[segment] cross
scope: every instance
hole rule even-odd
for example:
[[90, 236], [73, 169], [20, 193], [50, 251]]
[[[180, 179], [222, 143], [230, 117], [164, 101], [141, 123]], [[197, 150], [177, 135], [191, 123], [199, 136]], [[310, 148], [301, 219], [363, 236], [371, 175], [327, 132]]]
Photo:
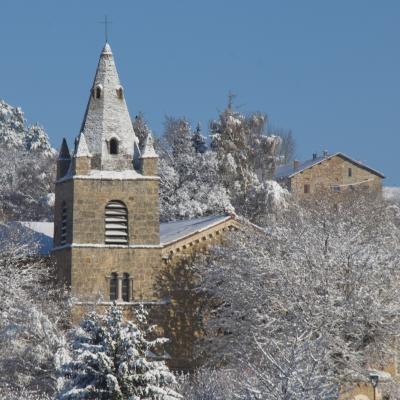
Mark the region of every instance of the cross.
[[229, 91], [228, 96], [228, 109], [232, 110], [233, 100], [236, 96], [236, 94], [235, 94], [231, 91]]
[[107, 15], [105, 15], [104, 19], [105, 20], [98, 23], [104, 24], [105, 30], [105, 41], [107, 44], [108, 40], [108, 25], [112, 23], [109, 21], [108, 20]]

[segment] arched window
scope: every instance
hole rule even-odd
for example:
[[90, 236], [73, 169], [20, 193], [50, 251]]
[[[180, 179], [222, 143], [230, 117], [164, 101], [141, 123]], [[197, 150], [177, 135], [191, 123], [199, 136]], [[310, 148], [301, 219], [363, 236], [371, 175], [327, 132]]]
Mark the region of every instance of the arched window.
[[116, 90], [117, 96], [119, 99], [123, 99], [123, 89], [120, 85]]
[[61, 245], [65, 245], [67, 241], [67, 207], [65, 201], [62, 202], [61, 213], [61, 230], [60, 243]]
[[126, 207], [124, 203], [118, 200], [114, 200], [109, 202], [106, 206], [105, 211], [105, 243], [108, 244], [124, 245], [128, 244], [128, 212]]
[[110, 153], [111, 154], [115, 155], [118, 154], [118, 140], [116, 138], [112, 138], [109, 143], [109, 147]]
[[110, 279], [110, 301], [116, 301], [118, 298], [118, 277], [117, 273], [112, 273]]
[[123, 274], [122, 285], [122, 300], [129, 303], [130, 299], [129, 291], [130, 287], [130, 280], [128, 272]]
[[100, 99], [101, 97], [102, 90], [102, 86], [101, 85], [97, 85], [95, 89], [95, 97], [96, 99]]

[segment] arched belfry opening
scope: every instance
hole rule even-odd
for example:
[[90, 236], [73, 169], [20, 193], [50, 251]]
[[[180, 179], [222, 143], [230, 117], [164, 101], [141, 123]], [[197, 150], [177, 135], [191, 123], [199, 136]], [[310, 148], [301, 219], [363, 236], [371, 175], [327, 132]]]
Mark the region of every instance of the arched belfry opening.
[[116, 138], [112, 138], [109, 143], [109, 151], [111, 155], [117, 155], [119, 151], [119, 144], [117, 139]]
[[93, 97], [96, 99], [100, 99], [102, 95], [102, 85], [99, 84], [98, 86], [97, 84], [93, 91]]
[[127, 208], [124, 203], [118, 200], [113, 200], [106, 204], [105, 211], [105, 243], [113, 245], [128, 245], [128, 212]]

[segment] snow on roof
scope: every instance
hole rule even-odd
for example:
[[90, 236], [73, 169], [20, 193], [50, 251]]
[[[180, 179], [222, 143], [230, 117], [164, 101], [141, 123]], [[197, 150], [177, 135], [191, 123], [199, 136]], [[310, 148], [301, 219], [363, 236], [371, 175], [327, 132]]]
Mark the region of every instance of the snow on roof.
[[0, 245], [0, 249], [6, 248], [10, 239], [17, 243], [19, 246], [30, 247], [32, 253], [40, 254], [44, 255], [49, 254], [53, 246], [53, 222], [31, 222], [13, 221], [5, 224], [0, 224], [0, 236], [2, 245]]
[[141, 158], [158, 158], [158, 156], [155, 151], [154, 146], [154, 140], [151, 131], [149, 130], [144, 144], [144, 148]]
[[367, 166], [367, 165], [355, 160], [341, 152], [338, 152], [331, 155], [325, 155], [314, 158], [301, 163], [294, 169], [293, 163], [289, 164], [282, 165], [277, 167], [275, 173], [274, 178], [278, 180], [285, 178], [290, 178], [299, 173], [305, 170], [326, 160], [328, 160], [336, 156], [343, 158], [360, 167], [367, 170], [372, 173], [382, 178], [386, 177], [380, 172]]
[[71, 179], [87, 179], [91, 180], [95, 179], [104, 180], [159, 180], [160, 178], [156, 176], [144, 176], [133, 170], [111, 171], [113, 170], [90, 170], [87, 175], [72, 175], [71, 171], [57, 181], [59, 182]]
[[[218, 215], [185, 220], [174, 221], [165, 223], [160, 223], [160, 242], [162, 246], [166, 245], [207, 229], [233, 218], [228, 215]], [[37, 243], [39, 248], [36, 252], [40, 254], [49, 254], [53, 245], [53, 234], [54, 226], [53, 222], [19, 221], [6, 224], [0, 225], [0, 238], [3, 237], [3, 240], [11, 235], [10, 227], [19, 229], [19, 234], [25, 238], [29, 238], [29, 242]]]
[[160, 224], [160, 242], [162, 245], [166, 245], [196, 233], [203, 231], [211, 227], [227, 220], [231, 219], [232, 217], [228, 215], [220, 215], [214, 216], [203, 217], [187, 220], [174, 221]]
[[74, 156], [75, 157], [91, 157], [86, 141], [85, 136], [83, 132], [81, 132], [79, 136], [76, 152]]
[[112, 54], [112, 51], [110, 46], [108, 42], [106, 42], [104, 47], [102, 51], [102, 54]]

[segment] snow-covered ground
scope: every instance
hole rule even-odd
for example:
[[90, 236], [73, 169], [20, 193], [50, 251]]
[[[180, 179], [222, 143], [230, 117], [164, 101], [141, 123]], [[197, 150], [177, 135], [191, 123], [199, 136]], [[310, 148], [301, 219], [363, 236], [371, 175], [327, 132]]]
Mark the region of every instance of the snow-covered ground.
[[390, 200], [396, 200], [400, 201], [400, 187], [383, 187], [383, 194], [385, 199]]

